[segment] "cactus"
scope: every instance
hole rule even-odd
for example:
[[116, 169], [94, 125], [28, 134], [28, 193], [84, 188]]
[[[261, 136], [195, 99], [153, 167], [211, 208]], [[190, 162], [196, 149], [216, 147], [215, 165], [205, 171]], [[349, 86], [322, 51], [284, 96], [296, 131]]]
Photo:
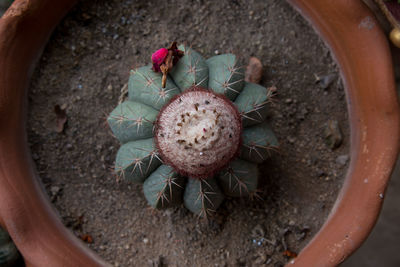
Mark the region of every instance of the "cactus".
[[19, 253], [16, 247], [12, 241], [10, 237], [6, 231], [0, 227], [0, 266], [7, 267], [15, 266], [20, 257]]
[[207, 217], [211, 213], [215, 212], [218, 207], [223, 201], [224, 197], [215, 179], [214, 178], [202, 179], [190, 179], [189, 177], [188, 183], [185, 189], [184, 196], [184, 204], [187, 209], [196, 214], [203, 217]]
[[237, 160], [232, 161], [226, 169], [220, 173], [218, 179], [223, 190], [226, 195], [234, 197], [247, 196], [251, 193], [256, 191], [258, 182], [258, 168], [256, 164], [239, 159], [235, 159]]
[[152, 138], [148, 139], [145, 139], [129, 142], [122, 145], [119, 150], [117, 154], [115, 167], [118, 177], [134, 182], [140, 183], [144, 181], [151, 172], [161, 164], [161, 161], [158, 155]]
[[148, 177], [144, 183], [143, 188], [145, 197], [150, 205], [155, 208], [165, 208], [176, 205], [182, 203], [182, 196], [184, 187], [185, 179], [175, 172], [171, 167], [166, 165], [162, 165]]
[[269, 157], [271, 150], [272, 150], [278, 147], [278, 141], [268, 124], [265, 122], [261, 123], [244, 129], [242, 136], [242, 147], [240, 157], [243, 159], [257, 163], [260, 163], [264, 161]]
[[209, 68], [209, 82], [208, 87], [214, 91], [221, 94], [225, 94], [230, 100], [233, 100], [239, 95], [243, 88], [244, 82], [244, 68], [240, 65], [238, 60], [235, 55], [231, 54], [225, 54], [216, 56], [209, 58], [206, 62]]
[[137, 100], [149, 106], [153, 107], [158, 110], [162, 108], [172, 97], [180, 92], [179, 88], [175, 85], [171, 78], [167, 77], [167, 88], [162, 88], [161, 83], [162, 77], [152, 70], [150, 65], [149, 65], [131, 71], [128, 88], [129, 92], [129, 99], [133, 101]]
[[124, 143], [145, 138], [149, 138], [153, 136], [153, 125], [156, 119], [158, 112], [157, 110], [140, 102], [129, 101], [125, 101], [119, 105], [113, 110], [108, 118], [108, 122], [112, 131], [118, 140], [122, 143]]
[[257, 164], [267, 159], [273, 149], [278, 147], [278, 142], [270, 127], [264, 122], [267, 114], [266, 106], [271, 96], [271, 92], [262, 86], [244, 81], [244, 71], [235, 55], [231, 54], [220, 55], [205, 59], [190, 47], [182, 46], [177, 47], [175, 43], [168, 49], [162, 48], [152, 55], [153, 64], [131, 71], [128, 86], [129, 98], [114, 109], [108, 117], [108, 122], [114, 135], [122, 144], [117, 154], [115, 165], [115, 173], [122, 179], [142, 184], [145, 197], [152, 208], [161, 209], [182, 204], [188, 209], [201, 217], [206, 217], [217, 210], [225, 195], [233, 197], [256, 195], [259, 176]]
[[267, 107], [266, 105], [268, 102], [272, 93], [269, 89], [256, 84], [246, 82], [242, 91], [235, 101], [235, 104], [239, 110], [242, 116], [243, 122], [244, 127], [260, 123], [264, 121], [266, 117], [267, 113]]
[[182, 50], [185, 55], [180, 59], [176, 65], [172, 70], [170, 74], [172, 78], [182, 91], [194, 85], [207, 88], [209, 76], [209, 70], [206, 62], [202, 55], [192, 49], [192, 48], [180, 45], [182, 46], [177, 47]]

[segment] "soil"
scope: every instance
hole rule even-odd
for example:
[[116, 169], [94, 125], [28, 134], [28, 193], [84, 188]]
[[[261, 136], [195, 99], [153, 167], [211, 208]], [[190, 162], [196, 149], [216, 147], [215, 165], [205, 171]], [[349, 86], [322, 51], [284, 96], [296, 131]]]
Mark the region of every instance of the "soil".
[[[177, 0], [167, 1], [119, 0], [105, 1], [80, 1], [56, 29], [39, 62], [30, 85], [28, 135], [33, 158], [49, 197], [66, 225], [104, 259], [115, 266], [252, 266], [256, 265], [281, 266], [304, 247], [320, 228], [329, 213], [342, 185], [349, 160], [349, 131], [344, 90], [336, 66], [328, 50], [306, 21], [282, 0], [269, 1], [255, 0], [191, 1]], [[161, 47], [167, 47], [172, 40], [189, 43], [206, 57], [233, 51], [245, 58], [256, 56], [264, 65], [262, 84], [267, 87], [276, 86], [276, 95], [270, 106], [269, 120], [280, 142], [280, 148], [270, 159], [260, 166], [262, 178], [259, 196], [263, 199], [226, 199], [215, 216], [207, 220], [200, 219], [182, 207], [157, 212], [149, 208], [143, 195], [142, 186], [115, 180], [112, 171], [114, 159], [120, 143], [112, 136], [104, 118], [117, 104], [123, 87], [127, 82], [131, 68], [148, 64], [152, 52]], [[62, 133], [57, 132], [55, 105], [65, 109], [68, 120]]]

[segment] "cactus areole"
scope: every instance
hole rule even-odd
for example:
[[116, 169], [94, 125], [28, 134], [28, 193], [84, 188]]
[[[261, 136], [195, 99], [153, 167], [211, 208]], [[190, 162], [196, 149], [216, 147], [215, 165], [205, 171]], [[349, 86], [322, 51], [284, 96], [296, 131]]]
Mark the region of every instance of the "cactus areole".
[[238, 153], [240, 145], [241, 127], [241, 118], [239, 112], [229, 99], [224, 96], [205, 89], [200, 87], [193, 86], [193, 87], [176, 96], [166, 105], [162, 109], [159, 114], [156, 122], [155, 139], [158, 150], [161, 155], [163, 161], [174, 168], [178, 173], [189, 177], [205, 179], [211, 177], [228, 164]]

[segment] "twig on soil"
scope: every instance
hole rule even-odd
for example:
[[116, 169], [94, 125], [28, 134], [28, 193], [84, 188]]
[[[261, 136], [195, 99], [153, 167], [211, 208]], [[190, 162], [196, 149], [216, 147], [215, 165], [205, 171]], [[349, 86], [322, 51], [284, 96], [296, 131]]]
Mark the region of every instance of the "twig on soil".
[[122, 104], [120, 103], [124, 102], [128, 95], [128, 85], [126, 82], [121, 89], [121, 93], [118, 101], [118, 104]]

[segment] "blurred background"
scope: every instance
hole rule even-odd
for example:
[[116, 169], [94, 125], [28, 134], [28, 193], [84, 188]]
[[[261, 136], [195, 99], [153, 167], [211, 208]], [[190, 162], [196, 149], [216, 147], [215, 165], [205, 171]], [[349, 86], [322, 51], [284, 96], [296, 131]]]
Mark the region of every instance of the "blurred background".
[[398, 161], [387, 190], [383, 207], [381, 214], [375, 227], [365, 243], [349, 258], [340, 266], [347, 267], [381, 267], [396, 267], [400, 266], [400, 159]]

